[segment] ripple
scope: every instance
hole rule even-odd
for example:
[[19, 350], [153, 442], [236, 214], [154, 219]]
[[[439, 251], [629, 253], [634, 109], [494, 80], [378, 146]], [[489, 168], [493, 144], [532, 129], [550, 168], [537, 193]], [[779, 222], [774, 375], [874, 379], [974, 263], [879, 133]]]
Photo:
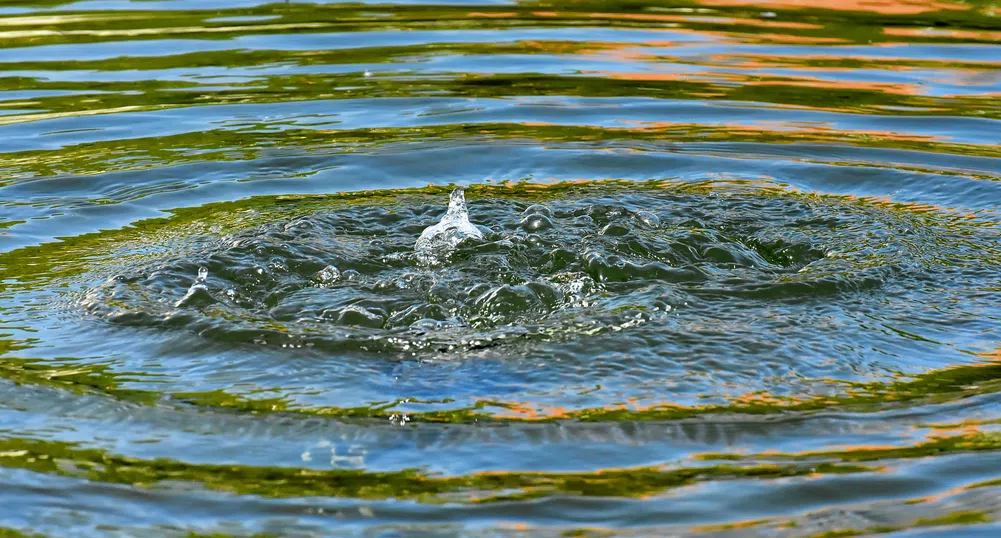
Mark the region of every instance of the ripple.
[[[956, 290], [977, 290], [989, 285], [998, 229], [994, 225], [877, 201], [805, 194], [777, 186], [731, 183], [690, 184], [656, 181], [470, 187], [469, 215], [483, 233], [449, 245], [451, 252], [429, 267], [413, 241], [440, 217], [447, 190], [379, 192], [369, 196], [312, 198], [300, 208], [284, 203], [291, 216], [213, 236], [161, 235], [173, 244], [158, 245], [161, 253], [125, 256], [99, 270], [101, 283], [78, 294], [69, 306], [108, 326], [152, 331], [169, 339], [189, 335], [220, 345], [283, 350], [290, 356], [351, 357], [348, 379], [369, 374], [372, 365], [386, 360], [459, 361], [500, 362], [503, 372], [542, 391], [528, 402], [499, 392], [486, 370], [419, 393], [432, 402], [462, 394], [543, 412], [551, 390], [600, 384], [604, 389], [577, 399], [581, 408], [628, 399], [633, 407], [713, 403], [723, 405], [759, 391], [781, 398], [805, 398], [834, 380], [868, 382], [950, 360], [966, 364], [968, 353], [991, 348], [981, 331], [997, 307], [995, 300], [966, 303]], [[910, 317], [898, 318], [877, 313], [888, 300]], [[831, 363], [832, 353], [849, 360]]]
[[[992, 533], [1001, 514], [996, 457], [1001, 384], [997, 261], [1001, 256], [998, 9], [989, 2], [922, 0], [847, 1], [816, 8], [798, 1], [556, 2], [461, 0], [346, 3], [249, 0], [95, 1], [19, 0], [0, 10], [0, 478], [8, 509], [0, 518], [0, 535], [147, 536], [153, 535], [804, 536], [906, 532]], [[457, 184], [469, 200], [450, 200]]]

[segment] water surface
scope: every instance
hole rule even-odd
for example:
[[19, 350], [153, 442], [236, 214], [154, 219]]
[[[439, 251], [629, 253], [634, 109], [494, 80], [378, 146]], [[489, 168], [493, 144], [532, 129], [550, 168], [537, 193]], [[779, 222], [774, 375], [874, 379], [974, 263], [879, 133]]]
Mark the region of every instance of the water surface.
[[[991, 2], [924, 0], [828, 3], [822, 10], [797, 1], [571, 2], [446, 1], [267, 3], [257, 0], [61, 1], [15, 0], [0, 8], [0, 500], [0, 534], [19, 536], [851, 536], [995, 536], [1001, 511], [1001, 353], [1001, 272], [1001, 9]], [[419, 236], [443, 217], [455, 187], [463, 187], [472, 231], [462, 240], [415, 249]]]

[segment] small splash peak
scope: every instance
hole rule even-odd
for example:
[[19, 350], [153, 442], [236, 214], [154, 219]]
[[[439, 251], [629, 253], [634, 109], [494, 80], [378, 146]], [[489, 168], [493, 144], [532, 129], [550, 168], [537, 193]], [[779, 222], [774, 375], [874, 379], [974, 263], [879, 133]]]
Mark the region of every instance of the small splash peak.
[[209, 292], [207, 287], [208, 269], [205, 267], [200, 267], [196, 278], [184, 296], [175, 303], [175, 307], [179, 308], [187, 306], [202, 306], [216, 302], [214, 298]]
[[465, 218], [468, 222], [468, 215], [464, 193], [463, 189], [458, 188], [451, 191], [448, 209], [446, 217], [459, 218]]
[[483, 235], [481, 231], [469, 221], [464, 192], [461, 188], [456, 188], [451, 194], [447, 212], [438, 223], [425, 229], [416, 242], [415, 251], [419, 259], [424, 262], [433, 264], [449, 254], [457, 247], [459, 243], [468, 238], [482, 239]]

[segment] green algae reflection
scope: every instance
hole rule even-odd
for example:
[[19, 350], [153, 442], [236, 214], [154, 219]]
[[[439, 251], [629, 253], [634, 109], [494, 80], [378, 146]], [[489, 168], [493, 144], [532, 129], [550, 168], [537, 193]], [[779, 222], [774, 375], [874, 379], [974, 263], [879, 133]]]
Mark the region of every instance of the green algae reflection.
[[0, 466], [140, 487], [165, 487], [169, 483], [196, 483], [213, 490], [269, 497], [323, 496], [374, 499], [411, 499], [424, 502], [489, 502], [535, 498], [560, 494], [591, 496], [640, 497], [655, 495], [670, 489], [709, 480], [751, 478], [778, 478], [816, 474], [867, 472], [873, 468], [854, 465], [776, 465], [742, 466], [725, 465], [676, 469], [654, 467], [629, 469], [609, 469], [591, 473], [489, 472], [452, 477], [430, 475], [418, 470], [391, 472], [369, 472], [361, 470], [333, 470], [323, 471], [281, 467], [261, 467], [234, 465], [189, 464], [172, 460], [146, 460], [111, 454], [99, 449], [78, 448], [69, 443], [20, 439], [0, 439]]

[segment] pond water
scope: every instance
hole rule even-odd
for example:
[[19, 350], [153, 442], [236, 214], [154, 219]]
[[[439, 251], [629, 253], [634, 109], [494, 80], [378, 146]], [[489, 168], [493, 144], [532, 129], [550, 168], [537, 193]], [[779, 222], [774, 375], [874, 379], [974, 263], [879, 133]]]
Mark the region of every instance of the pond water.
[[355, 3], [242, 0], [11, 0], [0, 6], [0, 504], [0, 536], [721, 536], [1001, 536], [1001, 312], [1001, 6], [978, 0], [836, 0], [817, 7], [799, 0], [599, 1], [431, 0]]

